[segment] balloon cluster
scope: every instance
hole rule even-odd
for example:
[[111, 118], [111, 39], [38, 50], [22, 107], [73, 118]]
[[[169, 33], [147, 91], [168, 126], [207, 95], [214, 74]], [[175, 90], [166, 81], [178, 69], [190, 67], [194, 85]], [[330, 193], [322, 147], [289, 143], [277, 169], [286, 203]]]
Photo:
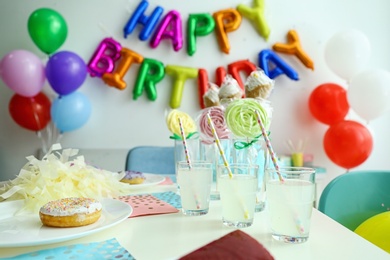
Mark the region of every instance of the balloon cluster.
[[[0, 62], [0, 77], [9, 88], [15, 92], [9, 103], [9, 112], [14, 121], [22, 127], [32, 131], [39, 131], [45, 128], [51, 120], [61, 133], [74, 130], [82, 126], [88, 119], [91, 113], [91, 104], [86, 96], [76, 91], [83, 83], [87, 75], [87, 68], [82, 58], [70, 51], [60, 51], [55, 53], [65, 41], [67, 36], [67, 27], [66, 22], [62, 16], [54, 10], [46, 8], [42, 8], [34, 11], [28, 19], [28, 32], [35, 45], [49, 57], [46, 67], [35, 54], [25, 50], [14, 50], [5, 55]], [[54, 91], [59, 95], [52, 103], [46, 95], [42, 92], [46, 79]]]
[[390, 93], [390, 73], [384, 70], [376, 69], [362, 70], [363, 66], [368, 60], [370, 56], [370, 43], [366, 37], [362, 32], [355, 30], [348, 30], [334, 35], [327, 43], [325, 51], [325, 59], [330, 69], [336, 74], [348, 82], [348, 90], [339, 85], [332, 83], [328, 83], [322, 84], [315, 88], [311, 94], [309, 100], [309, 109], [313, 116], [319, 121], [330, 126], [326, 132], [323, 141], [325, 151], [328, 157], [336, 164], [344, 168], [349, 169], [353, 168], [361, 164], [370, 156], [373, 146], [373, 141], [371, 133], [363, 124], [350, 120], [345, 120], [350, 109], [368, 122], [389, 110], [390, 106], [388, 100]]

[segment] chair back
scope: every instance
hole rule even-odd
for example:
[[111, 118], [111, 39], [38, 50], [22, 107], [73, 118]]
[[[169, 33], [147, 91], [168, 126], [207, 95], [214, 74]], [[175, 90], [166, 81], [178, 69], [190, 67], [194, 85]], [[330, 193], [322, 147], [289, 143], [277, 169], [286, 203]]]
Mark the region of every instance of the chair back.
[[325, 188], [320, 197], [319, 206], [319, 210], [346, 227], [353, 231], [364, 221], [373, 216], [386, 211], [390, 210], [390, 171], [357, 171], [343, 174], [332, 180]]
[[138, 171], [146, 173], [163, 174], [175, 174], [175, 166], [174, 147], [152, 146], [138, 146], [129, 150], [126, 160], [125, 169], [128, 170]]

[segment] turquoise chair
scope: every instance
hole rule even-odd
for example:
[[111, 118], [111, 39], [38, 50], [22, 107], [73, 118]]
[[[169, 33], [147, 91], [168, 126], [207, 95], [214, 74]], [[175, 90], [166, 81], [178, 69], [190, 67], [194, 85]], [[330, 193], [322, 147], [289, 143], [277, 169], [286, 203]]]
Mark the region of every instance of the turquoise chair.
[[339, 176], [332, 180], [325, 188], [320, 197], [319, 205], [318, 209], [325, 214], [346, 227], [353, 231], [363, 222], [369, 218], [380, 213], [390, 210], [390, 171], [371, 171], [358, 171], [346, 173]]
[[146, 173], [161, 174], [175, 174], [175, 162], [174, 147], [166, 146], [168, 147], [160, 146], [138, 146], [129, 150], [126, 160], [125, 166], [125, 170], [129, 170], [138, 171]]

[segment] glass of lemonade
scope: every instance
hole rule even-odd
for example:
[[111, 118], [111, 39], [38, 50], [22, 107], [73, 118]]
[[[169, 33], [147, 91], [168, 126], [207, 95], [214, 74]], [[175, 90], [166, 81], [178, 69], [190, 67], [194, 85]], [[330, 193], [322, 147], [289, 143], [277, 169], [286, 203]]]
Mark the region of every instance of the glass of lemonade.
[[177, 163], [177, 182], [181, 200], [182, 207], [182, 211], [184, 215], [198, 216], [207, 214], [209, 209], [210, 194], [211, 190], [213, 169], [213, 164], [210, 162], [199, 161], [191, 162], [191, 169], [186, 161], [182, 161]]
[[277, 170], [273, 168], [266, 171], [267, 207], [269, 215], [269, 220], [272, 236], [274, 239], [288, 243], [302, 243], [308, 240], [310, 228], [311, 215], [315, 196], [315, 170], [307, 167], [280, 167], [279, 172], [282, 179], [280, 179]]
[[222, 220], [224, 225], [240, 228], [252, 226], [256, 203], [256, 196], [258, 188], [258, 173], [259, 169], [258, 165], [252, 164], [245, 164], [241, 163], [239, 164], [231, 164], [228, 166], [222, 165], [218, 165], [218, 187], [220, 194], [222, 206]]

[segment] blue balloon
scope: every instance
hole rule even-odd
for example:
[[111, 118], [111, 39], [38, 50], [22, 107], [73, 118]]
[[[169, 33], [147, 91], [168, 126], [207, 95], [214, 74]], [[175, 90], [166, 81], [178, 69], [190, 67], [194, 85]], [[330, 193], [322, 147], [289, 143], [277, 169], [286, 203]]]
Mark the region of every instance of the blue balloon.
[[144, 41], [148, 39], [157, 25], [157, 21], [158, 22], [164, 10], [161, 6], [157, 6], [148, 18], [144, 13], [148, 6], [148, 2], [146, 0], [142, 0], [126, 24], [123, 30], [124, 32], [124, 38], [127, 38], [128, 35], [132, 33], [138, 23], [144, 26], [139, 35], [139, 40]]
[[[297, 80], [299, 79], [298, 73], [286, 63], [274, 52], [271, 50], [267, 49], [261, 51], [258, 56], [259, 66], [269, 78], [274, 79], [278, 76], [282, 74], [286, 74], [290, 79]], [[271, 70], [269, 70], [269, 62], [272, 62], [275, 67]]]
[[69, 94], [73, 92], [81, 86], [85, 80], [87, 75], [87, 67], [83, 59], [76, 54], [72, 52], [66, 51], [57, 52], [57, 53], [50, 57], [48, 62], [46, 66], [45, 72], [49, 83], [55, 92], [61, 95], [65, 95]]
[[60, 96], [52, 102], [51, 109], [51, 116], [52, 120], [61, 133], [72, 131], [77, 129], [83, 126], [88, 120], [91, 114], [91, 104], [88, 98], [83, 94], [79, 92], [75, 92], [64, 96]]

